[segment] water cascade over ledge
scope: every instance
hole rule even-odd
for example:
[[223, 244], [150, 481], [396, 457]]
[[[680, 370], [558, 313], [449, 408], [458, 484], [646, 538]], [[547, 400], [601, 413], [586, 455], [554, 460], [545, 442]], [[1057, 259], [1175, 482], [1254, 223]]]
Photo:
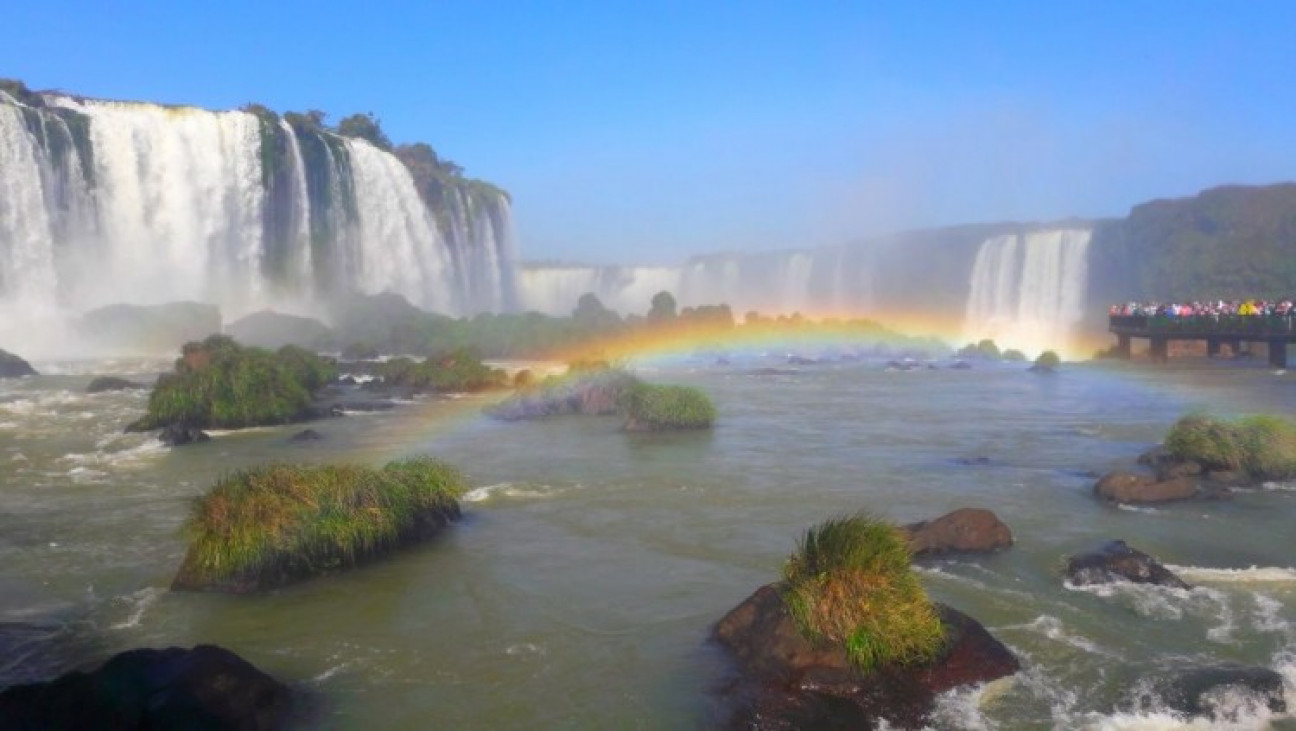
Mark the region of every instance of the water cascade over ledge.
[[348, 292], [398, 292], [420, 307], [453, 315], [511, 309], [515, 304], [510, 203], [502, 192], [475, 181], [439, 178], [433, 200], [397, 156], [362, 139], [340, 136], [291, 114], [282, 118], [261, 108], [218, 112], [189, 107], [82, 99], [56, 94], [0, 93], [0, 304], [10, 339], [32, 332], [38, 320], [118, 302], [153, 304], [184, 299], [218, 303], [227, 319], [267, 307], [318, 313], [325, 299]]

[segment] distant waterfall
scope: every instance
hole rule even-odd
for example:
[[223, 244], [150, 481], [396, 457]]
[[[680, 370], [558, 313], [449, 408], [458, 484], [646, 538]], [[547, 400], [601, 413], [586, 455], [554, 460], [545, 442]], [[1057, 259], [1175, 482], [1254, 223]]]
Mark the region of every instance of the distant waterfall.
[[551, 314], [567, 314], [574, 308], [577, 298], [587, 292], [594, 293], [608, 307], [625, 314], [646, 312], [655, 293], [665, 290], [672, 293], [681, 307], [728, 303], [738, 318], [752, 310], [768, 315], [799, 313], [810, 315], [841, 314], [867, 314], [873, 307], [871, 259], [859, 254], [849, 255], [845, 249], [821, 249], [802, 251], [713, 255], [695, 258], [678, 267], [598, 267], [575, 265], [528, 265], [520, 269], [518, 289], [523, 307]]
[[973, 266], [964, 330], [967, 339], [993, 338], [1001, 347], [1012, 347], [1035, 353], [1048, 349], [1065, 349], [1074, 328], [1083, 319], [1088, 271], [1088, 253], [1091, 231], [1086, 229], [1058, 229], [997, 236], [987, 239], [980, 247]]
[[149, 304], [182, 299], [219, 303], [228, 319], [269, 305], [291, 310], [317, 310], [325, 299], [351, 291], [400, 293], [418, 306], [452, 315], [510, 308], [516, 303], [511, 218], [507, 197], [487, 185], [474, 187], [470, 196], [447, 182], [444, 206], [423, 200], [405, 163], [363, 140], [346, 138], [266, 111], [215, 111], [140, 103], [84, 100], [53, 94], [14, 97], [0, 90], [0, 304], [10, 320], [34, 309], [76, 312], [115, 302]]

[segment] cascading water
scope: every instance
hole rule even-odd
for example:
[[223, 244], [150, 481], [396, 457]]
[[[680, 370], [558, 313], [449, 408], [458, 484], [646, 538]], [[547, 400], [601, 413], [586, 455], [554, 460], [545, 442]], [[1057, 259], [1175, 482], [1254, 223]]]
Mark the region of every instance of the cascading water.
[[965, 336], [973, 341], [991, 337], [1002, 347], [1012, 347], [1028, 352], [1039, 352], [1046, 349], [1067, 350], [1073, 329], [1084, 317], [1084, 295], [1087, 283], [1088, 249], [1092, 231], [1085, 229], [1055, 229], [997, 236], [987, 239], [980, 247], [973, 267], [964, 328]]
[[151, 304], [184, 299], [219, 303], [227, 319], [267, 307], [317, 313], [328, 298], [350, 292], [396, 291], [421, 307], [453, 315], [510, 308], [515, 304], [510, 212], [506, 196], [484, 185], [466, 195], [448, 182], [444, 208], [425, 202], [403, 162], [363, 140], [340, 137], [290, 115], [282, 119], [265, 110], [215, 112], [189, 107], [77, 99], [54, 94], [13, 96], [0, 90], [0, 305], [5, 315], [0, 334], [12, 348], [33, 350], [34, 313], [69, 315], [115, 302]]

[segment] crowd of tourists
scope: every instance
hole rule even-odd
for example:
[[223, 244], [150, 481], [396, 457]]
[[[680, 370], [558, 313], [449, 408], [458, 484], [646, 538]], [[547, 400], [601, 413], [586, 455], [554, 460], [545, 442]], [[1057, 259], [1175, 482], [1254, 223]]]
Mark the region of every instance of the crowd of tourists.
[[1296, 305], [1290, 297], [1279, 300], [1251, 299], [1237, 300], [1196, 301], [1187, 303], [1133, 302], [1112, 305], [1109, 310], [1110, 316], [1158, 316], [1181, 317], [1204, 316], [1214, 317], [1229, 316], [1273, 316], [1286, 317], [1296, 315]]

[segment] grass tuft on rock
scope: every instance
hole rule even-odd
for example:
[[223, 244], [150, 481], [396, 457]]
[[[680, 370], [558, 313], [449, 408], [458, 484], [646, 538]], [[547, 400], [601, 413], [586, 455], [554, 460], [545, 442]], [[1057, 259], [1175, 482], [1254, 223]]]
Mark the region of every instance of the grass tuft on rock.
[[1296, 478], [1296, 424], [1276, 416], [1266, 415], [1247, 416], [1233, 422], [1202, 414], [1190, 414], [1182, 418], [1172, 427], [1165, 440], [1165, 449], [1177, 460], [1196, 462], [1208, 470], [1241, 471], [1256, 479], [1278, 480]]
[[632, 385], [623, 395], [622, 405], [627, 417], [626, 429], [634, 430], [701, 429], [711, 427], [716, 417], [716, 409], [709, 397], [699, 389], [687, 386], [650, 384], [639, 382]]
[[933, 660], [944, 647], [945, 633], [938, 613], [913, 572], [908, 541], [895, 525], [864, 513], [830, 520], [808, 530], [784, 568], [784, 602], [806, 638], [841, 645], [854, 665], [865, 673], [889, 664], [915, 664]]
[[336, 377], [336, 366], [332, 361], [295, 346], [286, 346], [276, 352], [240, 345], [227, 336], [213, 335], [203, 341], [186, 343], [173, 372], [160, 377], [150, 395], [147, 415], [127, 427], [127, 431], [146, 431], [175, 424], [199, 428], [234, 428], [289, 423], [313, 417], [312, 393]]
[[458, 499], [465, 487], [464, 477], [452, 467], [433, 458], [420, 457], [391, 462], [379, 469], [353, 465], [318, 465], [272, 464], [236, 472], [221, 479], [208, 493], [197, 500], [185, 528], [190, 546], [172, 588], [224, 590], [239, 593], [266, 589], [325, 572], [350, 567], [426, 537], [459, 516]]

